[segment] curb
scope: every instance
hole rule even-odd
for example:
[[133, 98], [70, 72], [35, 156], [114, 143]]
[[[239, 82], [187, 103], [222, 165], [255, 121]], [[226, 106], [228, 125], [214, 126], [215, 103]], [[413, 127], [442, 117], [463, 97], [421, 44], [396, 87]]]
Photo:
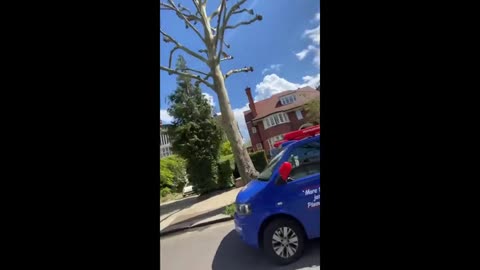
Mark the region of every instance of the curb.
[[201, 227], [217, 223], [233, 220], [233, 217], [225, 217], [219, 219], [206, 222], [193, 225], [189, 226], [181, 227], [170, 230], [167, 230], [163, 232], [160, 231], [160, 237], [177, 232], [186, 230], [194, 228]]

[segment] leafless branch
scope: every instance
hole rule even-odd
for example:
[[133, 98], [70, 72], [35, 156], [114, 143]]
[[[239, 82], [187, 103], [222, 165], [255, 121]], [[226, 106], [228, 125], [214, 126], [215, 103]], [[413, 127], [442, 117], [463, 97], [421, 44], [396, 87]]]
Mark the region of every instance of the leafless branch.
[[232, 56], [227, 54], [228, 53], [222, 52], [221, 54], [222, 58], [220, 58], [220, 61], [231, 60], [235, 57]]
[[[229, 59], [221, 58], [220, 57], [223, 52], [223, 44], [225, 44], [224, 39], [224, 28], [227, 23], [226, 19], [227, 11], [226, 4], [226, 0], [223, 1], [224, 4], [223, 9], [222, 8], [221, 13], [223, 10], [223, 14], [220, 15], [218, 19], [218, 24], [217, 29], [218, 29], [216, 38], [217, 38], [215, 43], [216, 45], [215, 49], [216, 48], [218, 47], [218, 40], [220, 40], [220, 47], [218, 51], [217, 58], [215, 59], [219, 59], [219, 61], [225, 60], [229, 60], [233, 58], [233, 57]], [[220, 27], [220, 17], [223, 15], [222, 27], [221, 25]], [[229, 48], [230, 46], [228, 45], [227, 47]]]
[[238, 27], [238, 26], [251, 24], [252, 23], [258, 20], [259, 21], [260, 21], [264, 18], [260, 15], [255, 16], [252, 20], [251, 18], [251, 20], [238, 23], [237, 24], [233, 26], [229, 26], [229, 25], [224, 28], [226, 29], [233, 29]]
[[225, 79], [229, 77], [231, 75], [235, 73], [246, 72], [253, 72], [253, 67], [243, 67], [245, 68], [235, 69], [231, 70], [226, 73], [225, 75]]
[[182, 50], [193, 56], [202, 61], [206, 63], [208, 63], [208, 60], [197, 53], [194, 52], [186, 47], [182, 45], [177, 41], [167, 34], [160, 29], [160, 31], [164, 36], [164, 40], [166, 43], [173, 42], [176, 46], [177, 47]]
[[[218, 16], [216, 31], [214, 43], [215, 49], [215, 51], [218, 47], [218, 42], [221, 35], [221, 31], [219, 31], [221, 28], [220, 21], [221, 23], [222, 14], [223, 16], [225, 15], [226, 7], [226, 0], [221, 0], [222, 2], [220, 6], [220, 12]], [[217, 56], [217, 59], [219, 59], [219, 56]]]
[[[205, 42], [204, 38], [196, 28], [191, 24], [189, 19], [176, 7], [173, 1], [174, 0], [168, 0], [169, 4], [170, 2], [170, 7], [176, 12], [177, 16], [181, 19], [183, 19], [187, 26], [194, 30], [194, 31], [199, 37], [203, 42]], [[195, 20], [198, 19], [199, 22], [200, 20], [200, 18], [198, 18], [197, 19], [194, 15], [188, 15], [192, 18], [196, 18]], [[183, 8], [186, 10], [189, 10], [185, 8]], [[192, 17], [190, 16], [194, 16]]]
[[241, 9], [241, 10], [233, 12], [232, 15], [234, 14], [238, 14], [244, 12], [246, 12], [252, 15], [254, 15], [254, 13], [253, 9]]
[[160, 66], [160, 70], [166, 71], [170, 74], [168, 75], [174, 74], [187, 77], [195, 80], [198, 82], [202, 83], [209, 87], [209, 88], [214, 89], [214, 85], [204, 79], [201, 78], [200, 75], [196, 75], [189, 73], [176, 70], [162, 66]]
[[176, 47], [173, 48], [170, 52], [169, 60], [169, 64], [168, 67], [171, 68], [171, 64], [173, 53], [178, 49], [180, 48], [176, 46]]
[[206, 76], [207, 80], [211, 75], [211, 73], [208, 73], [208, 74], [204, 72], [193, 69], [187, 68], [186, 68], [181, 71], [190, 71], [198, 73]]
[[246, 0], [241, 0], [239, 1], [231, 7], [226, 17], [226, 21], [228, 22], [230, 18], [234, 13], [235, 12], [240, 8], [240, 6], [246, 2]]

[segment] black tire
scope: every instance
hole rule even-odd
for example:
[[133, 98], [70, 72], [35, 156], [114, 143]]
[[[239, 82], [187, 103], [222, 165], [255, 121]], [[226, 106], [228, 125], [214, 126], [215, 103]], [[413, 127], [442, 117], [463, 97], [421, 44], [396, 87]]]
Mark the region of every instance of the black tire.
[[[291, 219], [280, 218], [272, 221], [267, 225], [263, 233], [263, 248], [268, 257], [275, 263], [281, 265], [287, 265], [299, 259], [303, 254], [305, 243], [305, 234], [303, 228], [295, 221]], [[283, 229], [287, 227], [288, 235], [287, 237], [291, 237], [290, 240], [294, 242], [296, 236], [297, 241], [296, 250], [294, 243], [279, 243], [276, 239], [283, 236]], [[283, 245], [289, 245], [288, 248]], [[290, 253], [294, 251], [293, 255]], [[279, 251], [281, 255], [277, 254]], [[282, 233], [280, 236], [279, 233]]]

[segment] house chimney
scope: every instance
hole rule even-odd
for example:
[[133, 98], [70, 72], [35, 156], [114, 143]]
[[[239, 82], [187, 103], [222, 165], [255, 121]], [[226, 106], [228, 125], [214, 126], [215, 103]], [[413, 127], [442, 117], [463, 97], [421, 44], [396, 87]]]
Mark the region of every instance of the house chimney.
[[252, 113], [253, 117], [256, 117], [257, 114], [254, 101], [252, 97], [251, 91], [250, 87], [247, 87], [246, 90], [245, 89], [249, 102], [249, 107]]

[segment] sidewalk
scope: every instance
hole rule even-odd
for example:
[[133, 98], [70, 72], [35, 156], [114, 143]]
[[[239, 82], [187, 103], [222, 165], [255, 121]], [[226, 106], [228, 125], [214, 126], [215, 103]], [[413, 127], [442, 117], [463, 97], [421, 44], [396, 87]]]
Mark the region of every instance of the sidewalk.
[[197, 202], [188, 208], [179, 211], [161, 221], [160, 226], [160, 235], [162, 236], [166, 234], [194, 227], [215, 223], [232, 219], [230, 216], [223, 214], [225, 207], [235, 202], [236, 196], [242, 188], [236, 188], [217, 194], [202, 201]]

